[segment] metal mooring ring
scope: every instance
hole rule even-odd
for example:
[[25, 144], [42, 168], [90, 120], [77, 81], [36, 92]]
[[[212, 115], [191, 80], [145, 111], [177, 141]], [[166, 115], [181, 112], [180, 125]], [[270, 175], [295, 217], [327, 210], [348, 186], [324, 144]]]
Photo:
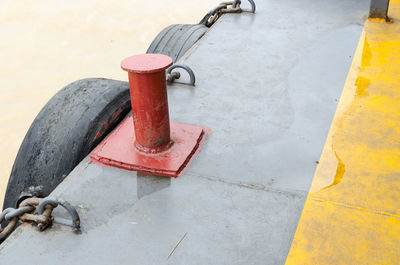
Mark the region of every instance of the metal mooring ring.
[[62, 199], [57, 199], [52, 197], [48, 197], [43, 199], [40, 203], [37, 208], [37, 212], [42, 215], [47, 205], [51, 205], [52, 204], [61, 205], [70, 215], [72, 220], [67, 220], [63, 218], [55, 217], [54, 218], [54, 222], [57, 223], [73, 227], [73, 228], [78, 229], [80, 228], [80, 218], [75, 208], [66, 201]]
[[189, 83], [182, 82], [176, 81], [175, 80], [177, 79], [173, 79], [171, 82], [188, 85], [194, 86], [196, 79], [195, 81], [195, 77], [194, 73], [190, 67], [186, 65], [182, 64], [175, 64], [173, 65], [167, 69], [167, 74], [171, 74], [172, 70], [177, 69], [175, 68], [180, 68], [185, 70], [189, 75], [190, 79]]
[[[243, 12], [255, 13], [256, 9], [256, 6], [254, 1], [252, 0], [248, 0], [248, 1], [251, 5], [251, 10], [246, 10], [242, 9], [242, 13]], [[237, 5], [240, 5], [241, 1], [242, 0], [234, 0], [233, 4], [232, 5], [233, 8], [237, 7]]]

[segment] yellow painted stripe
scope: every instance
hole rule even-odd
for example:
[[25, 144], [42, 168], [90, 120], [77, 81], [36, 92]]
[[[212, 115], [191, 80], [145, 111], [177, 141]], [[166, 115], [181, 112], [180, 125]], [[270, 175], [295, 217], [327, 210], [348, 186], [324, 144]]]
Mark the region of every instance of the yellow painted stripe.
[[378, 21], [367, 21], [364, 27], [324, 149], [286, 262], [287, 265], [298, 264], [400, 264], [400, 0], [391, 0], [389, 15], [395, 21], [389, 24]]

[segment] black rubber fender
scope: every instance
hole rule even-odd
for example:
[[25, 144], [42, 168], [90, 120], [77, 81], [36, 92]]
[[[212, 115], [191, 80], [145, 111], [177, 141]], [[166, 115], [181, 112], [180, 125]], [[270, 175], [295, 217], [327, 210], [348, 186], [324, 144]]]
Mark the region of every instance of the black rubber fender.
[[178, 61], [196, 42], [204, 36], [208, 29], [205, 25], [199, 24], [174, 24], [163, 29], [156, 37], [151, 44], [146, 53], [152, 53], [168, 55], [173, 59], [174, 63]]
[[75, 167], [81, 160], [85, 158], [96, 145], [128, 114], [131, 109], [128, 82], [97, 78], [78, 80], [66, 86], [50, 99], [37, 116], [30, 127], [21, 145], [14, 163], [9, 180], [4, 201], [3, 208], [16, 207], [24, 198], [32, 196], [44, 197], [49, 195], [56, 187]]

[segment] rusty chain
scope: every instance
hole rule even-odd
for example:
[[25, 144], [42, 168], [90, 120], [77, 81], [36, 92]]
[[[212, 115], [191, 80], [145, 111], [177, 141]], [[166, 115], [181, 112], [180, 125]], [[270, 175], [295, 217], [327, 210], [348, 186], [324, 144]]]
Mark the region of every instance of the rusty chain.
[[255, 4], [253, 0], [248, 0], [251, 6], [251, 10], [245, 10], [241, 8], [241, 0], [236, 0], [232, 1], [224, 2], [221, 3], [216, 7], [208, 12], [205, 16], [200, 22], [199, 24], [202, 24], [208, 27], [209, 27], [215, 23], [222, 15], [222, 14], [231, 13], [239, 13], [246, 12], [255, 13], [256, 9], [256, 8]]
[[[57, 199], [52, 197], [40, 198], [28, 198], [22, 201], [17, 209], [11, 208], [4, 209], [0, 216], [0, 222], [1, 226], [5, 225], [5, 227], [0, 229], [0, 243], [4, 241], [11, 233], [15, 228], [19, 222], [26, 223], [36, 224], [39, 230], [42, 231], [49, 227], [53, 222], [73, 227], [75, 231], [79, 231], [80, 227], [80, 219], [76, 209], [63, 199]], [[67, 220], [63, 218], [54, 217], [51, 215], [53, 211], [58, 205], [62, 206], [71, 215], [71, 220]]]

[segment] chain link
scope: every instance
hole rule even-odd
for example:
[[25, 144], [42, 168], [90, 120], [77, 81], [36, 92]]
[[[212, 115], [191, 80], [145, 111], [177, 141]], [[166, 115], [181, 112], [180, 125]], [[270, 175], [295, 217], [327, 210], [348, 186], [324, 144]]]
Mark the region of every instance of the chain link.
[[[73, 227], [75, 231], [79, 231], [80, 227], [80, 219], [76, 209], [63, 199], [57, 199], [52, 197], [40, 198], [28, 198], [22, 201], [17, 209], [11, 208], [4, 209], [0, 216], [0, 221], [1, 227], [5, 226], [2, 230], [0, 227], [0, 243], [4, 241], [11, 233], [15, 228], [19, 222], [23, 223], [24, 222], [31, 223], [37, 225], [39, 231], [42, 231], [49, 227], [53, 222]], [[72, 220], [67, 220], [62, 218], [54, 217], [51, 215], [54, 208], [55, 208], [59, 205], [66, 209], [70, 215]]]
[[256, 8], [255, 4], [253, 0], [248, 0], [251, 5], [251, 9], [249, 10], [245, 10], [241, 8], [241, 0], [233, 0], [235, 1], [230, 1], [219, 3], [221, 4], [208, 12], [205, 16], [200, 22], [199, 24], [203, 24], [208, 27], [209, 27], [215, 23], [219, 18], [222, 14], [231, 13], [239, 13], [246, 12], [255, 13]]

